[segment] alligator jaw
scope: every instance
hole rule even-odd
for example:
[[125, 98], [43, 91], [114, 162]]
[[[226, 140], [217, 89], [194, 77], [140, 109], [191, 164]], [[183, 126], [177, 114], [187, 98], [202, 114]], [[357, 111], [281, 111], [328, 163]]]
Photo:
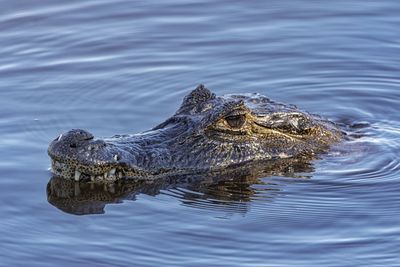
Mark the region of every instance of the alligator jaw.
[[48, 153], [52, 160], [52, 172], [56, 175], [68, 179], [73, 179], [76, 181], [84, 180], [99, 181], [112, 181], [124, 176], [125, 161], [121, 160], [122, 154], [126, 158], [126, 152], [116, 147], [110, 142], [106, 143], [103, 139], [95, 139], [92, 134], [84, 130], [74, 129], [57, 137], [49, 146]]
[[124, 172], [122, 168], [118, 168], [112, 166], [104, 171], [104, 173], [95, 174], [91, 174], [82, 170], [84, 166], [77, 166], [61, 162], [53, 159], [52, 162], [51, 172], [56, 176], [61, 177], [73, 179], [76, 181], [84, 180], [97, 181], [114, 181], [123, 177], [124, 177]]

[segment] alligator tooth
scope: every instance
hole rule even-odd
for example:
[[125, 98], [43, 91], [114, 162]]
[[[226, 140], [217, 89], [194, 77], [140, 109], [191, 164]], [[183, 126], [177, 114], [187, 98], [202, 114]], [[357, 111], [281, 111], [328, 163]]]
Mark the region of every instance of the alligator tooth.
[[103, 175], [105, 180], [106, 178], [107, 180], [108, 174], [108, 172], [105, 172]]
[[74, 196], [79, 196], [80, 194], [80, 187], [78, 183], [75, 183], [74, 188]]
[[109, 184], [108, 187], [108, 192], [113, 193], [111, 194], [115, 194], [115, 187], [113, 183], [111, 184]]
[[116, 172], [116, 168], [114, 168], [109, 171], [109, 176], [114, 176]]
[[93, 175], [91, 175], [90, 178], [92, 182], [95, 181], [95, 176]]
[[114, 160], [118, 161], [119, 159], [118, 155], [116, 155], [118, 154], [114, 155]]
[[290, 157], [285, 153], [281, 152], [283, 153], [281, 153], [277, 156], [280, 158], [284, 158], [282, 159], [287, 158]]
[[61, 136], [59, 136], [57, 141], [60, 141], [62, 137], [62, 134], [59, 135]]
[[74, 177], [75, 181], [79, 181], [81, 174], [82, 173], [77, 170], [75, 170], [75, 176]]

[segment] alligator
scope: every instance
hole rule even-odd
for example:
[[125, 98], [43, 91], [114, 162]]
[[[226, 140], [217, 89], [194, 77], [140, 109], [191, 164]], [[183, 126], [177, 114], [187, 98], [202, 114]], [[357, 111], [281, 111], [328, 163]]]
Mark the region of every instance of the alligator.
[[117, 135], [107, 138], [96, 138], [87, 130], [73, 129], [60, 135], [50, 143], [48, 150], [52, 163], [52, 172], [59, 177], [81, 181], [113, 181], [123, 178], [154, 179], [167, 175], [184, 174], [199, 172], [223, 170], [233, 166], [242, 166], [250, 163], [297, 157], [308, 157], [326, 152], [331, 145], [342, 140], [345, 135], [336, 124], [320, 117], [300, 110], [295, 106], [279, 103], [257, 93], [217, 96], [204, 86], [200, 85], [185, 97], [179, 109], [172, 117], [150, 130], [138, 134], [128, 135]]

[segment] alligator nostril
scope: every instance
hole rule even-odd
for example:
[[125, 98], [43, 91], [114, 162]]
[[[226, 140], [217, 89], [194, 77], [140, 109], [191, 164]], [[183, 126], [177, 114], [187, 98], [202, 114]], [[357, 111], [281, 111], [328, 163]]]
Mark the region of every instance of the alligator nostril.
[[76, 148], [77, 146], [77, 144], [75, 143], [71, 143], [70, 146], [72, 148]]
[[95, 137], [91, 136], [93, 137], [88, 137], [80, 140], [84, 141], [91, 140]]

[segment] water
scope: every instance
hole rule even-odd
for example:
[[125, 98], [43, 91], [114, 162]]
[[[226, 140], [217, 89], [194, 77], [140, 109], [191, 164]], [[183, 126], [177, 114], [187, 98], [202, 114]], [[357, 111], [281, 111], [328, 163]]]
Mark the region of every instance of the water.
[[[0, 266], [9, 266], [228, 266], [399, 266], [400, 224], [400, 163], [399, 159], [400, 117], [400, 57], [400, 3], [396, 1], [251, 1], [121, 1], [107, 1], [1, 1], [0, 20], [0, 218]], [[64, 211], [47, 201], [47, 185], [51, 177], [46, 151], [48, 143], [60, 133], [73, 128], [87, 129], [98, 136], [140, 132], [161, 122], [176, 111], [184, 94], [201, 82], [218, 94], [238, 92], [258, 92], [278, 101], [293, 104], [342, 124], [354, 137], [314, 162], [310, 168], [294, 177], [267, 176], [262, 179], [200, 186], [182, 185], [148, 186], [138, 192], [107, 200], [89, 215], [76, 216], [90, 211], [72, 207]]]

